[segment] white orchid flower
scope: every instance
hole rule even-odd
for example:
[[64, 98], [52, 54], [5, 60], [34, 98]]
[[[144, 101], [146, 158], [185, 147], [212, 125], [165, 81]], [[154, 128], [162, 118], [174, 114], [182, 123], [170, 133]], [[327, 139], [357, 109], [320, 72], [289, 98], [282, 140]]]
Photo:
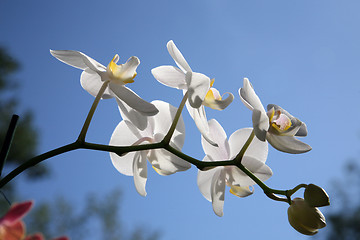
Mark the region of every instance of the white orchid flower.
[[188, 91], [188, 101], [186, 105], [189, 112], [199, 130], [205, 139], [214, 145], [216, 145], [215, 141], [209, 138], [209, 128], [207, 124], [207, 120], [204, 105], [218, 110], [223, 110], [233, 101], [234, 97], [231, 93], [228, 93], [228, 97], [225, 99], [221, 96], [218, 90], [212, 87], [214, 80], [210, 80], [210, 78], [203, 74], [195, 72], [193, 72], [185, 59], [172, 40], [167, 43], [167, 48], [169, 53], [174, 60], [178, 68], [173, 66], [162, 66], [152, 69], [152, 74], [160, 83], [173, 88], [182, 89], [184, 93]]
[[132, 57], [124, 64], [116, 65], [120, 57], [116, 54], [107, 67], [106, 67], [83, 53], [78, 51], [68, 50], [50, 50], [50, 53], [56, 58], [62, 62], [79, 69], [83, 70], [80, 81], [83, 88], [92, 95], [96, 96], [104, 82], [109, 82], [109, 85], [102, 96], [103, 99], [115, 97], [123, 101], [132, 108], [147, 116], [151, 116], [157, 114], [158, 110], [150, 103], [144, 100], [131, 90], [125, 86], [128, 83], [132, 83], [136, 75], [136, 70], [140, 62], [138, 58], [134, 56]]
[[258, 139], [263, 141], [267, 140], [277, 150], [289, 153], [303, 153], [311, 150], [312, 149], [309, 145], [298, 140], [295, 136], [302, 137], [307, 135], [307, 129], [306, 124], [299, 120], [277, 105], [269, 104], [266, 111], [248, 79], [244, 77], [244, 87], [239, 89], [239, 94], [242, 101], [246, 107], [253, 111], [252, 120], [255, 133]]
[[[245, 197], [250, 195], [254, 192], [252, 186], [256, 183], [236, 166], [220, 166], [206, 171], [199, 171], [198, 174], [197, 183], [200, 190], [203, 195], [207, 200], [212, 202], [213, 209], [216, 215], [221, 216], [223, 215], [223, 210], [225, 190], [226, 185], [230, 187], [230, 192], [236, 196], [241, 197]], [[247, 140], [253, 130], [250, 128], [239, 129], [232, 134], [228, 140], [225, 132], [221, 126], [216, 120], [212, 119], [209, 122], [210, 135], [218, 140], [218, 148], [210, 144], [202, 138], [202, 145], [206, 155], [203, 160], [206, 161], [211, 161], [230, 160], [235, 158]], [[272, 176], [272, 171], [265, 163], [268, 152], [268, 144], [259, 140], [255, 137], [247, 149], [246, 150], [241, 163], [256, 176], [261, 180], [264, 181]]]
[[[136, 119], [137, 111], [128, 111], [125, 116], [123, 110], [124, 105], [120, 105], [120, 111], [124, 119], [118, 124], [113, 133], [109, 145], [118, 146], [141, 145], [139, 144], [160, 142], [168, 132], [176, 113], [177, 109], [168, 103], [161, 101], [153, 101], [152, 103], [159, 109], [159, 113], [154, 116], [145, 117], [147, 123], [131, 122], [128, 117]], [[137, 192], [142, 196], [146, 196], [146, 192], [145, 187], [147, 179], [147, 163], [146, 158], [151, 163], [156, 172], [162, 175], [169, 175], [179, 171], [184, 171], [192, 167], [189, 163], [167, 151], [164, 149], [154, 149], [150, 150], [145, 150], [134, 152], [130, 152], [121, 157], [114, 153], [110, 153], [111, 160], [115, 168], [121, 173], [130, 176], [134, 176], [134, 181]], [[185, 135], [185, 125], [181, 116], [170, 142], [171, 147], [181, 150], [184, 143]], [[145, 126], [143, 130], [139, 130], [138, 125]]]

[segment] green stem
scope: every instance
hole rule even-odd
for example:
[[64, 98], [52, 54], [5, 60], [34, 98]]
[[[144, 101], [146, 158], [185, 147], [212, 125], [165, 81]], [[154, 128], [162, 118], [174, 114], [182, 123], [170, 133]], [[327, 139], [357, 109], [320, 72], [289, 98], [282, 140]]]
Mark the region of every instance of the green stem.
[[3, 178], [0, 181], [0, 188], [1, 188], [10, 181], [18, 175], [27, 169], [45, 160], [50, 158], [61, 154], [67, 152], [77, 149], [79, 149], [81, 144], [77, 142], [72, 143], [55, 149], [30, 159], [15, 169]]
[[254, 138], [255, 134], [253, 129], [250, 135], [242, 148], [238, 154], [234, 159], [235, 162], [237, 163], [241, 163], [243, 157], [245, 153], [245, 152], [248, 148]]
[[9, 127], [6, 134], [2, 147], [0, 153], [0, 176], [2, 175], [2, 171], [6, 161], [7, 156], [9, 152], [13, 138], [15, 130], [16, 130], [17, 123], [19, 119], [19, 116], [17, 115], [13, 115], [10, 122]]
[[175, 130], [182, 111], [188, 98], [188, 92], [186, 92], [179, 106], [175, 115], [175, 117], [170, 128], [168, 132], [162, 141], [165, 145], [169, 145], [171, 138]]
[[79, 136], [77, 141], [81, 142], [85, 142], [85, 138], [91, 121], [98, 104], [103, 94], [108, 86], [109, 82], [110, 81], [105, 81], [99, 91], [90, 109]]

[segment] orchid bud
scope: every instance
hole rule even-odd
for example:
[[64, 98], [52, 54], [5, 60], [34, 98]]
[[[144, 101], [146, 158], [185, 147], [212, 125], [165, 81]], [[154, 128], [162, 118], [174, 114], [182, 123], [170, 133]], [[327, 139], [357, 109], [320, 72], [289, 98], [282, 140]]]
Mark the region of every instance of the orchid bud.
[[318, 230], [326, 226], [325, 218], [323, 214], [319, 210], [318, 208], [314, 207], [310, 207], [304, 199], [300, 198], [293, 199], [289, 208], [288, 209], [288, 219], [290, 224], [294, 229], [303, 234], [308, 235], [312, 235], [317, 234]]
[[329, 198], [328, 194], [326, 193], [324, 189], [318, 186], [313, 184], [309, 184], [305, 189], [304, 194], [304, 198], [307, 204], [311, 207], [321, 207], [330, 205]]

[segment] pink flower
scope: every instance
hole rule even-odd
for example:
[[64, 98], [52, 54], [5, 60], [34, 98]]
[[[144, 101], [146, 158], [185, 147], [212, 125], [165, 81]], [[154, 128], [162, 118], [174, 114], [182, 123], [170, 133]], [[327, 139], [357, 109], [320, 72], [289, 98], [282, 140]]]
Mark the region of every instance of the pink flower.
[[[44, 238], [42, 234], [40, 233], [35, 233], [37, 234], [30, 235], [25, 238], [25, 240], [44, 240]], [[52, 239], [53, 240], [69, 240], [69, 238], [65, 236], [61, 236], [63, 237], [60, 237]]]
[[22, 219], [30, 210], [34, 202], [30, 201], [25, 201], [27, 202], [13, 204], [7, 213], [1, 218], [0, 219], [0, 239], [13, 240], [20, 240], [24, 238], [25, 234], [25, 225], [22, 220]]

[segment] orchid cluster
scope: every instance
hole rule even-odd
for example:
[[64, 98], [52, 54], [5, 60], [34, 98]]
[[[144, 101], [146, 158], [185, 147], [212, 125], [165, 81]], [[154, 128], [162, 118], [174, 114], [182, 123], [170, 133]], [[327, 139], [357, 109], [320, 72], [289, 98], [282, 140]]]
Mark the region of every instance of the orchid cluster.
[[[247, 108], [252, 111], [252, 127], [237, 130], [228, 137], [220, 123], [216, 119], [207, 120], [206, 107], [218, 110], [225, 110], [232, 102], [235, 96], [230, 93], [221, 94], [213, 86], [215, 81], [204, 74], [193, 71], [173, 41], [169, 41], [166, 48], [177, 66], [166, 65], [154, 68], [150, 71], [157, 81], [169, 87], [181, 90], [184, 95], [178, 109], [166, 102], [158, 100], [147, 102], [126, 86], [134, 81], [140, 61], [136, 56], [132, 57], [123, 64], [118, 64], [119, 56], [115, 55], [106, 67], [82, 52], [69, 50], [51, 50], [50, 53], [61, 62], [82, 70], [80, 81], [83, 88], [96, 98], [94, 102], [77, 140], [72, 143], [43, 154], [31, 159], [0, 180], [0, 188], [30, 166], [57, 155], [80, 148], [107, 151], [115, 168], [124, 175], [133, 176], [135, 188], [140, 195], [146, 196], [146, 189], [148, 162], [159, 175], [168, 175], [187, 170], [194, 164], [198, 169], [197, 184], [204, 198], [211, 202], [214, 213], [219, 216], [223, 216], [223, 210], [226, 186], [230, 187], [230, 193], [241, 198], [254, 194], [254, 185], [258, 185], [270, 199], [289, 203], [288, 215], [290, 224], [299, 232], [308, 235], [316, 234], [319, 229], [325, 227], [325, 219], [317, 207], [329, 205], [329, 198], [323, 189], [312, 184], [301, 184], [289, 190], [279, 190], [270, 188], [263, 183], [273, 175], [272, 170], [266, 164], [269, 144], [276, 149], [285, 153], [298, 154], [310, 151], [312, 147], [296, 138], [307, 136], [306, 124], [277, 105], [271, 104], [265, 109], [248, 79], [244, 78], [243, 85], [238, 92], [241, 100]], [[109, 145], [96, 144], [85, 141], [86, 134], [93, 115], [100, 99], [115, 98], [122, 118], [112, 134]], [[205, 155], [202, 161], [196, 159], [181, 152], [185, 139], [185, 126], [182, 116], [184, 105], [201, 134], [201, 142]], [[305, 199], [290, 197], [301, 188], [305, 188]]]

